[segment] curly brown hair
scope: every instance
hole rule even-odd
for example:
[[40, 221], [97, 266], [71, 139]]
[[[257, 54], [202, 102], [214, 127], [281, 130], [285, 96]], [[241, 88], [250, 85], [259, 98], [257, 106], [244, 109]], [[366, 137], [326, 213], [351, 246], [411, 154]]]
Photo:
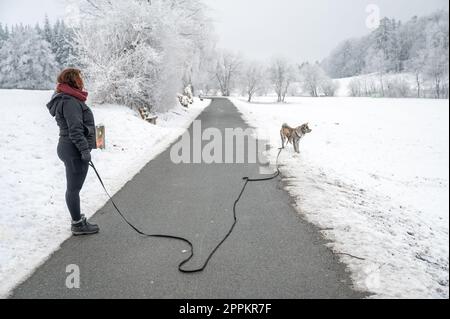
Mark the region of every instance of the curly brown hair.
[[75, 89], [82, 90], [84, 89], [84, 84], [81, 73], [81, 70], [74, 68], [67, 68], [60, 73], [57, 79], [58, 83], [61, 84], [66, 84]]

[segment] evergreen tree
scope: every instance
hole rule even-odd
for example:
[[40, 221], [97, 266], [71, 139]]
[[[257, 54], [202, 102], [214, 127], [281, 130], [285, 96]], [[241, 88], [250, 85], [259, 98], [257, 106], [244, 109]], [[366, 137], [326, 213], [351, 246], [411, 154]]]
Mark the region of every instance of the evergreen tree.
[[52, 44], [52, 50], [56, 57], [56, 59], [61, 68], [69, 67], [70, 66], [74, 66], [76, 60], [74, 46], [74, 35], [73, 30], [67, 27], [63, 21], [58, 20], [54, 27], [54, 36]]
[[8, 27], [7, 26], [3, 27], [3, 26], [0, 22], [0, 47], [2, 42], [7, 40], [9, 35]]
[[43, 31], [38, 22], [37, 24], [36, 22], [35, 29], [40, 36], [44, 35], [43, 34]]
[[46, 41], [51, 44], [52, 43], [53, 35], [52, 28], [49, 19], [47, 15], [45, 15], [44, 23], [43, 36]]
[[57, 55], [57, 51], [59, 50], [59, 46], [61, 41], [61, 38], [63, 30], [61, 30], [61, 23], [59, 19], [55, 22], [55, 23], [52, 28], [51, 39], [49, 43], [50, 43], [52, 51], [56, 56], [57, 61], [58, 63], [60, 62]]
[[47, 41], [39, 35], [35, 28], [20, 26], [16, 26], [11, 34], [0, 50], [0, 83], [0, 87], [5, 88], [30, 89], [49, 89], [53, 88], [58, 68], [55, 58]]

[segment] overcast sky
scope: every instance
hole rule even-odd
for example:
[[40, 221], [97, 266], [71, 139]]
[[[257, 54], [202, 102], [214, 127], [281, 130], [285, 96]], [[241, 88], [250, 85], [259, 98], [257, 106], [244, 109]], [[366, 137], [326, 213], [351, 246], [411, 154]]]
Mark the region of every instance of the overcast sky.
[[[382, 16], [394, 17], [405, 21], [415, 15], [423, 15], [443, 8], [448, 10], [448, 0], [203, 0], [210, 8], [210, 14], [215, 21], [220, 47], [242, 52], [245, 56], [258, 59], [265, 59], [280, 55], [293, 59], [298, 62], [306, 60], [319, 60], [327, 56], [336, 45], [346, 38], [360, 36], [370, 32], [366, 25], [367, 16], [366, 9], [368, 4], [376, 4], [379, 8]], [[0, 0], [0, 22], [10, 24], [22, 22], [32, 24], [43, 20], [43, 16], [47, 13], [52, 20], [64, 16], [64, 0]]]

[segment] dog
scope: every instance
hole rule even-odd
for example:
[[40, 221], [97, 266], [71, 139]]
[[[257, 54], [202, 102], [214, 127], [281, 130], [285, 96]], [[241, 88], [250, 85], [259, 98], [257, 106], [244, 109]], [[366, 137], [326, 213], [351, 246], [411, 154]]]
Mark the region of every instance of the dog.
[[294, 147], [294, 149], [296, 153], [300, 153], [299, 148], [299, 143], [302, 138], [307, 134], [312, 132], [312, 131], [309, 127], [309, 123], [307, 123], [295, 128], [293, 128], [286, 124], [283, 124], [280, 133], [282, 141], [282, 148], [284, 149], [286, 144], [291, 143]]

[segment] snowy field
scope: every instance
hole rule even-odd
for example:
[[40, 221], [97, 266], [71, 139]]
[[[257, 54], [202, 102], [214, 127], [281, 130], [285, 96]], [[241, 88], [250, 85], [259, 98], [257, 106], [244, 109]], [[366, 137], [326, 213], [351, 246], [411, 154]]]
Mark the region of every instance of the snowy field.
[[[0, 137], [0, 297], [5, 298], [16, 284], [23, 280], [70, 236], [70, 217], [64, 201], [65, 179], [64, 165], [58, 158], [56, 152], [59, 132], [56, 123], [47, 110], [46, 105], [52, 95], [51, 91], [0, 90], [0, 126], [2, 133]], [[187, 110], [179, 106], [164, 114], [159, 114], [158, 126], [154, 126], [143, 121], [136, 113], [125, 107], [109, 105], [95, 106], [93, 108], [97, 123], [106, 125], [106, 135], [107, 149], [103, 151], [97, 150], [93, 151], [93, 160], [112, 194], [116, 193], [123, 185], [139, 172], [141, 168], [175, 141], [210, 102], [196, 100], [193, 106]], [[108, 201], [95, 176], [91, 169], [82, 192], [82, 210], [89, 218]]]
[[300, 214], [321, 228], [325, 237], [331, 240], [330, 246], [348, 266], [351, 272], [356, 288], [373, 293], [375, 298], [449, 298], [449, 100], [344, 98], [290, 98], [287, 104], [272, 104], [274, 98], [258, 98], [254, 104], [248, 104], [242, 99], [231, 99], [242, 113], [249, 124], [257, 129], [259, 136], [269, 140], [273, 148], [269, 154], [273, 161], [281, 142], [279, 132], [284, 121], [293, 127], [308, 122], [313, 130], [300, 144], [301, 155], [295, 154], [291, 146], [281, 156], [282, 170], [288, 185], [287, 189], [294, 197]]

